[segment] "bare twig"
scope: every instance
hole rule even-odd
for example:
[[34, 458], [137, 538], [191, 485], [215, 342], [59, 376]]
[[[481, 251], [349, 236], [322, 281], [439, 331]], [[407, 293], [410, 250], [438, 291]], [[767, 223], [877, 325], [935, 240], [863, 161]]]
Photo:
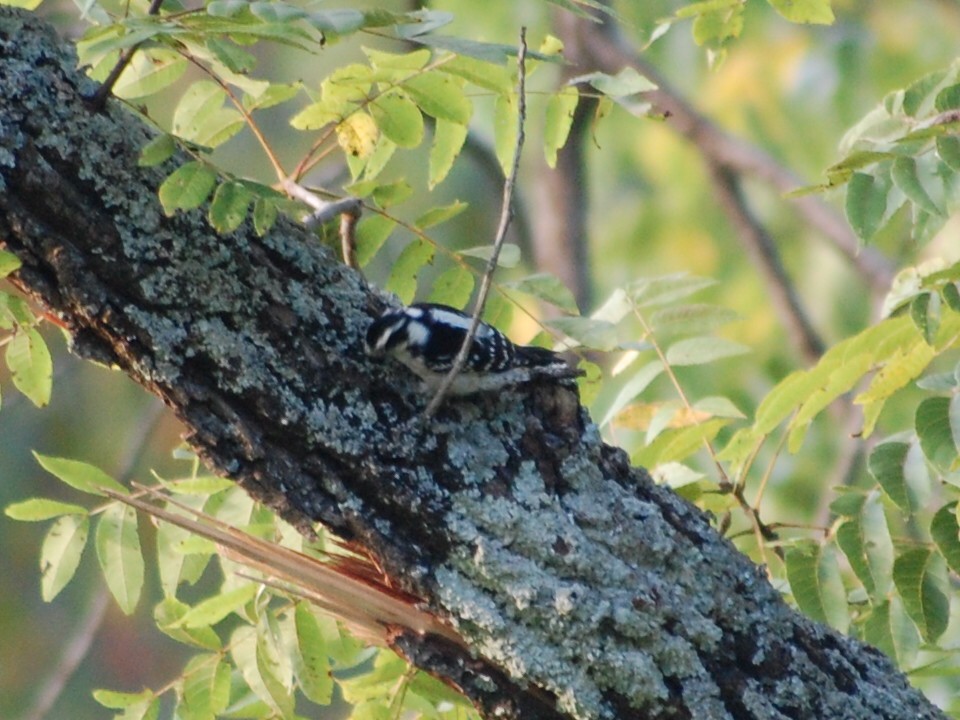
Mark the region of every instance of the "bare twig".
[[778, 250], [766, 230], [751, 213], [741, 192], [736, 174], [728, 167], [708, 161], [707, 166], [713, 184], [724, 210], [734, 225], [738, 236], [752, 256], [755, 264], [764, 276], [771, 300], [795, 345], [801, 352], [808, 363], [814, 363], [824, 353], [824, 343], [812, 325], [792, 282], [782, 264]]
[[[617, 33], [612, 23], [599, 24], [581, 20], [576, 23], [576, 40], [565, 44], [565, 55], [583, 71], [598, 70], [615, 74], [627, 66], [631, 67], [658, 84], [658, 89], [646, 94], [646, 98], [675, 131], [692, 142], [703, 157], [742, 174], [752, 175], [762, 180], [779, 193], [784, 194], [804, 184], [796, 175], [761, 149], [728, 133], [699, 113], [651, 66], [642, 59]], [[888, 291], [894, 275], [893, 265], [880, 251], [870, 247], [862, 248], [858, 239], [844, 219], [820, 198], [808, 195], [792, 200], [791, 204], [806, 222], [837, 249], [870, 287], [875, 297], [881, 297]]]
[[32, 707], [22, 716], [21, 720], [41, 720], [47, 716], [61, 695], [65, 686], [87, 655], [106, 615], [110, 596], [105, 585], [101, 585], [93, 596], [86, 611], [78, 622], [60, 655], [58, 662], [42, 686]]
[[[111, 93], [122, 72], [126, 69], [135, 52], [142, 46], [143, 41], [124, 50], [108, 76], [88, 101], [88, 106], [95, 112], [100, 112], [103, 108], [107, 98]], [[147, 15], [157, 15], [164, 0], [152, 0]]]
[[363, 209], [363, 201], [353, 196], [330, 202], [323, 200], [290, 178], [286, 178], [280, 183], [281, 187], [289, 196], [299, 200], [310, 206], [315, 211], [304, 220], [304, 225], [309, 229], [329, 221], [339, 215], [341, 220], [340, 225], [340, 235], [344, 263], [355, 270], [359, 268], [356, 256], [355, 228]]
[[436, 393], [424, 412], [425, 417], [430, 418], [439, 407], [453, 382], [464, 366], [475, 337], [497, 265], [499, 256], [512, 215], [512, 199], [525, 135], [524, 130], [526, 106], [525, 87], [526, 27], [521, 27], [519, 46], [517, 57], [518, 65], [518, 78], [517, 83], [518, 105], [517, 119], [518, 129], [512, 164], [504, 183], [500, 220], [494, 242], [493, 252], [490, 257], [478, 292], [471, 324], [450, 370], [438, 388]]

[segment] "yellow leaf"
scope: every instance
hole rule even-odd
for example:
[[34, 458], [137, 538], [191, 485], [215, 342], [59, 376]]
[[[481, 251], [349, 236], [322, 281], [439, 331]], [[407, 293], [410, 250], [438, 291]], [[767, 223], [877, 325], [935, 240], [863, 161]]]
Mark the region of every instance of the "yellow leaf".
[[349, 116], [337, 126], [338, 142], [345, 152], [361, 159], [368, 158], [375, 148], [378, 137], [378, 130], [375, 121], [365, 113], [358, 112]]
[[[653, 417], [662, 407], [663, 403], [635, 403], [627, 407], [617, 415], [613, 422], [615, 427], [638, 430], [647, 430]], [[703, 422], [712, 417], [711, 413], [691, 408], [681, 408], [677, 409], [668, 423], [667, 428], [683, 428], [693, 426]]]

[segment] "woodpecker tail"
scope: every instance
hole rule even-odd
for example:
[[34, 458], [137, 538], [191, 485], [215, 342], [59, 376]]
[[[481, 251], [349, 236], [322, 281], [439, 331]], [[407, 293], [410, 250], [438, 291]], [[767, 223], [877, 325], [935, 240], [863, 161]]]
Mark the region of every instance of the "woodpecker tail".
[[567, 365], [566, 361], [558, 354], [548, 349], [534, 346], [517, 346], [515, 359], [518, 366], [525, 367], [542, 367]]

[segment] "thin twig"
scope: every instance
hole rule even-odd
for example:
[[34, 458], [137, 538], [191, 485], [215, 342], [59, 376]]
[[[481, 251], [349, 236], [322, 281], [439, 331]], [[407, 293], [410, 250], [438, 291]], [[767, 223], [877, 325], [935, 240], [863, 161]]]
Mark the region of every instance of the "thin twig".
[[101, 626], [108, 608], [110, 595], [105, 585], [101, 585], [93, 596], [86, 611], [73, 630], [55, 666], [41, 688], [33, 705], [21, 718], [21, 720], [40, 720], [47, 717], [61, 695], [66, 685], [86, 657]]
[[824, 342], [814, 328], [794, 286], [782, 263], [779, 252], [769, 234], [751, 213], [739, 185], [736, 173], [727, 166], [707, 160], [707, 168], [722, 207], [734, 225], [738, 236], [753, 258], [754, 263], [764, 276], [771, 301], [788, 331], [793, 342], [808, 363], [814, 364], [824, 352]]
[[[116, 64], [108, 76], [88, 101], [88, 106], [95, 112], [100, 112], [105, 105], [106, 99], [111, 93], [122, 72], [126, 69], [134, 54], [141, 47], [145, 41], [141, 41], [123, 51]], [[157, 15], [164, 0], [152, 0], [147, 15], [152, 16]]]
[[181, 56], [205, 74], [223, 90], [235, 108], [242, 116], [247, 126], [251, 131], [261, 146], [277, 177], [280, 181], [287, 176], [282, 164], [270, 145], [265, 135], [258, 126], [251, 113], [237, 96], [232, 87], [216, 73], [198, 60], [191, 54], [181, 49]]
[[309, 229], [340, 216], [340, 236], [344, 263], [350, 268], [359, 269], [356, 253], [355, 229], [363, 209], [363, 201], [353, 196], [330, 202], [323, 200], [291, 179], [287, 178], [281, 181], [281, 187], [290, 196], [303, 202], [313, 208], [314, 212], [304, 219], [304, 225]]
[[[725, 131], [700, 113], [648, 63], [641, 58], [609, 21], [603, 25], [579, 19], [575, 41], [565, 44], [565, 57], [584, 71], [599, 70], [615, 74], [628, 65], [657, 84], [657, 89], [644, 94], [644, 99], [651, 102], [655, 112], [666, 119], [672, 129], [692, 142], [702, 156], [744, 175], [752, 175], [762, 180], [779, 193], [784, 194], [804, 184], [795, 174], [762, 149]], [[881, 297], [888, 292], [895, 272], [893, 265], [885, 255], [873, 247], [863, 247], [845, 220], [821, 198], [809, 195], [792, 200], [790, 204], [806, 222], [837, 249], [870, 287], [874, 297]]]
[[526, 27], [521, 27], [519, 46], [517, 57], [518, 68], [517, 95], [518, 93], [517, 135], [512, 164], [504, 183], [500, 219], [491, 256], [488, 261], [478, 294], [471, 324], [450, 370], [438, 388], [436, 393], [424, 412], [424, 416], [428, 418], [433, 415], [442, 403], [453, 382], [464, 366], [478, 328], [501, 250], [512, 215], [512, 199], [523, 145], [525, 137], [524, 130], [526, 106], [525, 87]]

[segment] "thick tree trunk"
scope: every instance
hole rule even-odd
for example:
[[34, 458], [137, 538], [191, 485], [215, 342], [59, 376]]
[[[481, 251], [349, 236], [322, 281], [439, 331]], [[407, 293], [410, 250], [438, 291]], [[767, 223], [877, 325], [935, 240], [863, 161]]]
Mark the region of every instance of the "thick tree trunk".
[[421, 596], [467, 640], [472, 655], [441, 639], [398, 632], [393, 644], [420, 665], [461, 686], [489, 718], [927, 718], [942, 717], [879, 652], [813, 623], [786, 606], [758, 569], [715, 532], [703, 514], [629, 465], [623, 452], [605, 445], [572, 392], [548, 385], [447, 403], [427, 425], [419, 417], [425, 403], [405, 369], [368, 363], [360, 348], [365, 327], [384, 301], [297, 227], [282, 222], [262, 240], [247, 226], [225, 238], [214, 235], [200, 211], [164, 217], [154, 197], [164, 169], [139, 169], [135, 159], [149, 132], [118, 105], [94, 115], [82, 101], [95, 88], [75, 70], [76, 59], [37, 19], [0, 7], [0, 239], [24, 261], [15, 281], [69, 325], [78, 355], [116, 365], [169, 404], [190, 430], [190, 440], [210, 465], [301, 525], [317, 521], [366, 546], [404, 587]]

